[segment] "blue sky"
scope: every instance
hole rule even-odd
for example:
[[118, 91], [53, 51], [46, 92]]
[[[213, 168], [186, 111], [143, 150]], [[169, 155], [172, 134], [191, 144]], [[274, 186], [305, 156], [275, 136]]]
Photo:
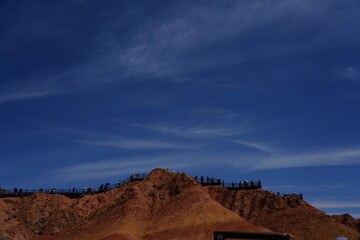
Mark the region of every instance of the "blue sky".
[[192, 175], [221, 176], [227, 181], [238, 181], [242, 179], [261, 179], [266, 189], [276, 192], [302, 192], [307, 201], [330, 214], [349, 213], [360, 219], [360, 110], [360, 2], [356, 0], [297, 0], [191, 1], [89, 1], [84, 0], [60, 1], [0, 1], [0, 157], [1, 165], [0, 186], [6, 188], [20, 187], [24, 188], [92, 186], [106, 182], [116, 182], [135, 172], [146, 172], [156, 167], [169, 168]]

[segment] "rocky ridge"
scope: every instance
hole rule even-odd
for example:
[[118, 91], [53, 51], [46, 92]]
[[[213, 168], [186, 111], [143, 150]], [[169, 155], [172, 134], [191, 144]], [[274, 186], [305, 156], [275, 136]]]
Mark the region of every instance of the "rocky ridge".
[[347, 214], [343, 214], [341, 215], [333, 215], [332, 218], [333, 218], [339, 222], [359, 232], [360, 232], [360, 219], [354, 219], [351, 215]]
[[233, 211], [246, 220], [254, 224], [266, 227], [276, 232], [286, 232], [301, 239], [334, 239], [338, 236], [346, 236], [350, 239], [360, 239], [359, 233], [356, 229], [351, 227], [315, 208], [304, 201], [292, 196], [283, 197], [276, 195], [269, 191], [260, 190], [238, 191], [231, 191], [221, 187], [208, 187], [209, 192], [213, 199], [217, 201], [228, 209]]
[[305, 202], [293, 197], [284, 198], [267, 191], [258, 190], [240, 191], [231, 191], [219, 186], [202, 186], [191, 177], [183, 173], [178, 174], [164, 169], [155, 169], [142, 181], [128, 183], [118, 188], [103, 193], [84, 196], [78, 199], [70, 199], [64, 196], [55, 194], [34, 194], [28, 197], [0, 199], [0, 240], [81, 240], [137, 240], [144, 239], [148, 240], [183, 239], [212, 239], [213, 231], [284, 232], [293, 235], [292, 239], [305, 240], [311, 239], [324, 240], [333, 239], [337, 236], [346, 236], [350, 240], [360, 240], [360, 234], [356, 229], [338, 219], [328, 216]]

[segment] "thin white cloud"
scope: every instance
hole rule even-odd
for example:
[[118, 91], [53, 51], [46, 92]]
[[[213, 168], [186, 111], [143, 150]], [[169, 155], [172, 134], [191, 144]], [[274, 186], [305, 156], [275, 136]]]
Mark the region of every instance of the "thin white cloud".
[[[71, 69], [67, 69], [49, 76], [59, 82], [66, 82], [63, 92], [84, 88], [97, 90], [94, 85], [128, 81], [127, 76], [142, 75], [137, 80], [156, 79], [181, 81], [191, 78], [188, 73], [209, 68], [215, 66], [245, 62], [275, 54], [282, 54], [302, 50], [310, 46], [328, 43], [333, 43], [338, 41], [325, 41], [329, 38], [355, 39], [348, 34], [359, 36], [355, 21], [350, 21], [355, 13], [347, 11], [343, 18], [339, 18], [335, 21], [331, 12], [336, 7], [335, 3], [317, 0], [313, 1], [307, 0], [301, 1], [289, 0], [287, 1], [229, 1], [225, 4], [213, 2], [205, 5], [197, 4], [191, 4], [186, 11], [174, 12], [171, 18], [163, 18], [159, 19], [154, 16], [147, 23], [140, 27], [137, 33], [125, 39], [119, 39], [123, 18], [110, 14], [107, 17], [109, 25], [104, 24], [99, 34], [88, 41], [105, 48], [90, 53], [88, 60]], [[276, 26], [284, 32], [290, 31], [309, 23], [325, 30], [307, 41], [279, 47], [275, 41], [275, 47], [269, 47], [268, 41], [250, 48], [247, 43], [238, 51], [225, 52], [214, 57], [208, 49], [225, 41], [236, 39], [246, 39], [247, 33], [267, 25]], [[28, 33], [36, 39], [50, 40], [55, 37], [69, 35], [73, 29], [72, 25], [58, 26], [55, 31], [52, 23], [59, 23], [58, 19], [67, 8], [63, 6], [57, 14], [47, 16], [49, 21], [32, 21], [30, 27], [23, 28], [21, 24], [17, 24], [16, 31], [12, 30], [6, 35], [7, 42], [12, 43], [14, 39], [20, 39], [24, 35], [28, 41]], [[56, 87], [52, 89], [17, 92], [3, 91], [0, 95], [0, 102], [4, 102], [52, 95], [60, 93]], [[348, 75], [352, 78], [357, 76], [355, 69], [348, 69]], [[211, 55], [202, 55], [201, 50]], [[51, 25], [53, 31], [47, 31]], [[35, 12], [42, 10], [35, 7]], [[289, 21], [286, 27], [282, 24]], [[25, 18], [21, 20], [25, 22], [29, 19]], [[323, 9], [320, 15], [318, 9]], [[334, 31], [336, 36], [331, 36]]]
[[[207, 151], [205, 152], [200, 150], [198, 151], [190, 151], [179, 153], [175, 153], [153, 156], [145, 155], [137, 157], [127, 157], [105, 160], [101, 160], [91, 163], [84, 163], [62, 168], [54, 171], [55, 173], [51, 175], [58, 180], [65, 181], [70, 181], [86, 179], [99, 179], [103, 178], [108, 179], [109, 177], [129, 174], [134, 172], [147, 172], [158, 167], [178, 170], [181, 171], [185, 171], [190, 168], [193, 169], [199, 168], [200, 170], [204, 165], [208, 166], [214, 166], [218, 167], [229, 158], [233, 156], [231, 153], [223, 153]], [[246, 157], [244, 157], [242, 166], [246, 166]]]
[[238, 144], [251, 148], [271, 153], [271, 152], [275, 152], [276, 150], [270, 147], [263, 144], [264, 143], [253, 142], [237, 140], [230, 140], [228, 141], [234, 143]]
[[[249, 28], [249, 19], [254, 19], [257, 13], [256, 8], [251, 4], [244, 4], [231, 9], [232, 10], [210, 6], [195, 6], [184, 14], [184, 13], [179, 14], [175, 17], [159, 23], [154, 22], [142, 28], [140, 32], [134, 38], [131, 44], [121, 53], [120, 62], [131, 75], [142, 74], [148, 74], [159, 77], [171, 76], [175, 76], [182, 72], [188, 72], [195, 68], [214, 65], [220, 60], [208, 59], [189, 64], [184, 59], [189, 50], [197, 47], [200, 48], [214, 43], [219, 40], [230, 38]], [[256, 16], [257, 19], [261, 21], [261, 17]]]
[[[158, 156], [142, 156], [131, 158], [127, 157], [108, 160], [103, 160], [92, 163], [85, 163], [63, 168], [56, 171], [54, 175], [61, 180], [68, 181], [82, 179], [97, 179], [130, 173], [134, 171], [140, 172], [145, 171], [149, 171], [157, 167], [176, 169], [180, 168], [182, 172], [187, 168], [197, 168], [205, 165], [209, 166], [224, 167], [228, 166], [235, 167], [241, 167], [241, 171], [252, 171], [265, 169], [288, 168], [293, 168], [307, 166], [320, 166], [333, 165], [335, 161], [337, 165], [356, 164], [360, 164], [359, 161], [351, 161], [347, 159], [343, 160], [330, 160], [330, 163], [324, 160], [315, 164], [307, 163], [306, 165], [298, 163], [284, 165], [287, 163], [277, 162], [278, 165], [268, 165], [257, 155], [242, 155], [237, 152], [221, 152], [208, 150], [210, 151], [190, 151], [179, 153], [175, 153]], [[296, 189], [296, 191], [311, 190], [330, 190], [342, 188], [342, 185], [336, 185], [332, 186], [326, 185], [316, 185], [312, 187], [287, 185], [288, 186], [266, 186], [266, 188], [279, 189]], [[336, 156], [355, 156], [357, 160], [359, 153], [345, 153], [339, 150]], [[322, 153], [323, 158], [330, 157], [331, 153]], [[304, 155], [298, 157], [304, 160]], [[313, 158], [308, 156], [308, 160]]]
[[143, 127], [147, 129], [152, 130], [171, 135], [180, 137], [197, 138], [204, 138], [225, 137], [232, 136], [240, 133], [240, 130], [232, 128], [218, 127], [178, 127], [167, 125], [136, 125]]
[[51, 127], [51, 131], [52, 130], [65, 133], [77, 135], [82, 136], [87, 138], [91, 137], [98, 138], [109, 138], [109, 136], [105, 134], [92, 131], [84, 130], [69, 128], [63, 128]]
[[294, 155], [282, 155], [278, 154], [267, 158], [259, 159], [252, 165], [252, 170], [273, 169], [294, 168], [299, 167], [322, 166], [352, 165], [359, 165], [360, 151], [359, 149], [342, 149], [338, 150], [331, 150], [319, 152], [307, 153], [301, 153]]
[[332, 201], [313, 201], [315, 202], [310, 202], [310, 204], [318, 208], [328, 209], [343, 208], [360, 208], [360, 202], [358, 201], [350, 202]]
[[274, 191], [278, 190], [285, 191], [297, 191], [302, 190], [300, 191], [309, 190], [323, 191], [321, 190], [327, 191], [331, 190], [340, 189], [344, 188], [345, 186], [341, 184], [322, 184], [318, 185], [272, 185], [270, 186], [264, 185], [264, 188], [273, 190]]
[[346, 68], [341, 71], [341, 73], [343, 77], [343, 78], [354, 81], [360, 81], [360, 69], [355, 68], [355, 67], [350, 66]]
[[20, 91], [9, 93], [5, 93], [1, 95], [0, 96], [0, 103], [2, 103], [20, 100], [31, 99], [36, 98], [53, 95], [56, 95], [53, 91], [49, 90], [23, 90], [25, 91]]
[[199, 165], [199, 162], [195, 161], [193, 157], [182, 155], [168, 155], [170, 156], [152, 157], [126, 158], [121, 158], [109, 160], [100, 161], [93, 163], [89, 163], [76, 165], [69, 167], [56, 170], [54, 175], [57, 180], [68, 181], [80, 180], [89, 179], [97, 179], [106, 178], [133, 173], [134, 171], [139, 172], [148, 172], [157, 167], [173, 169], [184, 169], [198, 165]]
[[113, 140], [93, 141], [84, 141], [83, 143], [99, 146], [106, 146], [120, 148], [124, 149], [139, 150], [147, 150], [168, 149], [188, 149], [196, 147], [193, 145], [188, 145], [171, 142], [167, 141], [167, 142], [159, 140], [153, 140], [131, 139], [111, 139]]
[[44, 83], [40, 83], [22, 84], [24, 85], [19, 84], [10, 86], [3, 86], [0, 90], [0, 103], [12, 102], [13, 101], [26, 100], [43, 97], [48, 96], [52, 96], [56, 95], [61, 94], [61, 93], [60, 89], [53, 88], [50, 83], [46, 82], [47, 83], [43, 82]]
[[[78, 143], [91, 145], [96, 146], [103, 146], [119, 148], [123, 149], [138, 150], [148, 150], [171, 149], [193, 149], [198, 146], [194, 144], [186, 144], [177, 142], [173, 140], [151, 139], [141, 139], [119, 137], [114, 134], [110, 135], [108, 134], [91, 131], [75, 129], [67, 128], [55, 128], [54, 130], [75, 135], [78, 136], [69, 138], [70, 141], [74, 141]], [[89, 140], [90, 137], [93, 140]]]
[[[252, 121], [250, 113], [236, 112], [219, 108], [193, 108], [189, 114], [191, 114], [191, 116], [196, 116], [194, 117], [207, 120], [211, 119], [214, 120], [214, 119], [222, 121], [226, 120], [229, 121], [236, 121], [237, 123], [241, 122], [241, 124], [247, 124]], [[247, 129], [250, 126], [246, 126]]]
[[[325, 40], [338, 38], [341, 32], [352, 35], [355, 29], [348, 26], [355, 23], [345, 16], [341, 21], [334, 21], [332, 15], [327, 13], [335, 10], [337, 4], [323, 1], [303, 1], [289, 0], [287, 1], [236, 1], [218, 4], [197, 5], [193, 4], [185, 11], [181, 11], [172, 18], [148, 23], [140, 29], [139, 33], [133, 37], [132, 42], [124, 48], [119, 57], [120, 63], [130, 75], [146, 74], [168, 80], [182, 80], [187, 72], [222, 64], [234, 64], [234, 62], [244, 62], [269, 55], [280, 54], [297, 51], [333, 42]], [[195, 52], [207, 48], [225, 40], [231, 40], [235, 38], [246, 39], [246, 33], [252, 30], [269, 25], [275, 31], [274, 26], [285, 31], [291, 31], [307, 24], [320, 27], [325, 30], [315, 36], [309, 36], [311, 41], [300, 42], [285, 46], [269, 48], [267, 44], [264, 48], [260, 43], [253, 50], [248, 46], [235, 54], [228, 52], [222, 56], [196, 58]], [[356, 13], [347, 12], [342, 14], [352, 15]], [[193, 60], [190, 65], [188, 60], [190, 56]], [[316, 9], [324, 9], [320, 14]], [[329, 28], [333, 31], [324, 31]], [[337, 32], [336, 36], [331, 32]], [[286, 26], [282, 24], [288, 22]]]

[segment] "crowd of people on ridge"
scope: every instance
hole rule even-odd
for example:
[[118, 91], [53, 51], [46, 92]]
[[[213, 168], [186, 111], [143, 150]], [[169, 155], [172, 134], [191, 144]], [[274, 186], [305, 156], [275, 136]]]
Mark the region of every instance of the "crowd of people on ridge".
[[250, 182], [247, 180], [241, 181], [237, 183], [235, 182], [233, 182], [225, 184], [225, 183], [218, 175], [217, 178], [207, 176], [206, 178], [203, 176], [202, 175], [199, 179], [197, 175], [193, 178], [200, 183], [204, 185], [222, 185], [223, 187], [234, 188], [262, 188], [261, 181], [259, 180], [256, 182], [252, 180]]
[[289, 196], [295, 197], [301, 200], [303, 200], [303, 194], [301, 193], [298, 194], [295, 192], [291, 194], [287, 194], [287, 193], [280, 194], [280, 192], [277, 192], [277, 195], [282, 197], [286, 197]]
[[[204, 176], [201, 176], [198, 180], [198, 177], [197, 176], [193, 177], [195, 178], [195, 180], [201, 183], [206, 183], [218, 184], [219, 186], [221, 183], [221, 178], [219, 176], [216, 178], [216, 182], [214, 177], [211, 177], [211, 178], [207, 176], [206, 178], [206, 182], [205, 181], [205, 180]], [[223, 180], [222, 182], [224, 182]]]
[[[15, 188], [11, 190], [5, 189], [0, 188], [0, 196], [21, 196], [28, 195], [34, 193], [43, 193], [58, 194], [75, 195], [88, 194], [99, 193], [107, 191], [113, 189], [122, 185], [128, 182], [135, 181], [139, 181], [143, 180], [147, 175], [136, 173], [131, 175], [128, 179], [120, 181], [115, 184], [106, 183], [94, 188], [90, 187], [85, 187], [82, 189], [76, 189], [75, 187], [71, 189], [58, 189], [54, 188], [48, 189], [26, 190]], [[238, 190], [245, 189], [261, 189], [262, 187], [260, 179], [256, 182], [252, 180], [250, 181], [245, 180], [237, 183], [235, 182], [225, 183], [218, 175], [216, 178], [207, 176], [206, 177], [202, 176], [195, 176], [194, 179], [203, 185], [221, 185], [226, 188]], [[281, 194], [277, 191], [277, 195], [283, 197], [292, 196], [297, 198], [303, 200], [303, 194], [292, 193], [292, 194]]]

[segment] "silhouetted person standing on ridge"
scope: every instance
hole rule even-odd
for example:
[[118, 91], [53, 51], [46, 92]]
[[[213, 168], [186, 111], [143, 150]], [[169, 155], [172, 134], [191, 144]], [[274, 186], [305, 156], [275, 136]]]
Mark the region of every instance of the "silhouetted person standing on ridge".
[[255, 184], [253, 180], [250, 181], [250, 186], [253, 187], [255, 186]]
[[302, 200], [303, 200], [303, 194], [301, 192], [299, 195], [299, 199]]

